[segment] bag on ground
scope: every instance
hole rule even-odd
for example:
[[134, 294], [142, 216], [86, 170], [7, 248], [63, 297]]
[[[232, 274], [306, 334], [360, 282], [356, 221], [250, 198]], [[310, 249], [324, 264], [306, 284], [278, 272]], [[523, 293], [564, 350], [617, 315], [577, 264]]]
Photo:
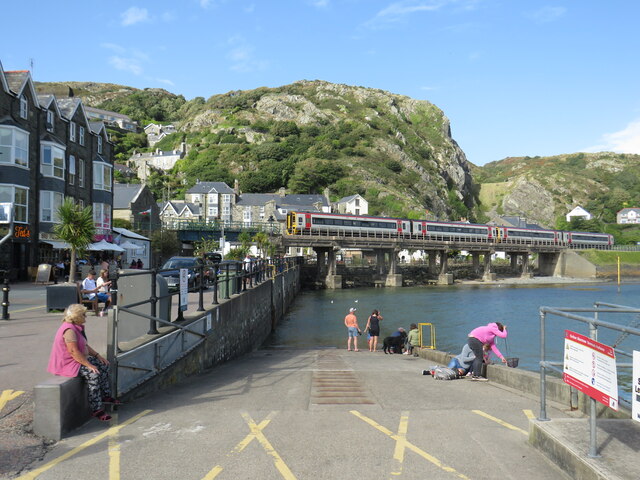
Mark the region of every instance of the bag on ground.
[[448, 380], [457, 379], [459, 376], [457, 371], [451, 368], [443, 366], [437, 366], [432, 369], [432, 375], [434, 379], [439, 380]]

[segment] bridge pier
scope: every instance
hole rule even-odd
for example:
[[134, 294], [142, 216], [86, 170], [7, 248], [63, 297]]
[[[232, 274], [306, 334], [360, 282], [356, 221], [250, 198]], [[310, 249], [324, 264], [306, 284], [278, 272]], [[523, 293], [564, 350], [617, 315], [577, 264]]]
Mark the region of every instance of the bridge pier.
[[398, 257], [399, 249], [389, 249], [390, 265], [389, 272], [386, 276], [385, 282], [385, 286], [392, 287], [401, 287], [403, 282], [402, 274], [397, 274], [397, 269]]
[[492, 272], [491, 256], [492, 252], [484, 252], [484, 264], [483, 281], [496, 281], [496, 274]]
[[435, 274], [436, 272], [436, 266], [437, 252], [431, 251], [428, 254], [428, 260], [429, 264], [428, 269], [429, 274]]
[[440, 261], [440, 270], [438, 278], [438, 284], [450, 285], [453, 284], [453, 274], [447, 273], [448, 267], [448, 251], [444, 250], [439, 251]]
[[522, 254], [522, 268], [521, 277], [528, 278], [532, 278], [534, 273], [530, 271], [529, 262], [529, 253], [527, 252]]
[[476, 276], [480, 274], [480, 252], [472, 252], [472, 268], [473, 272]]
[[549, 276], [553, 276], [560, 257], [560, 253], [544, 253], [542, 252], [538, 254], [538, 270], [540, 273], [540, 275]]
[[511, 272], [515, 274], [519, 272], [518, 263], [518, 258], [520, 254], [518, 253], [511, 253], [509, 254], [510, 260], [510, 268]]

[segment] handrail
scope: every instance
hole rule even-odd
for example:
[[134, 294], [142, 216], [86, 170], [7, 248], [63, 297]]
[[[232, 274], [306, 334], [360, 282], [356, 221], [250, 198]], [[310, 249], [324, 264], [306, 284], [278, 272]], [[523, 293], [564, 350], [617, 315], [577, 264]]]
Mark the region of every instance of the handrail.
[[[598, 315], [603, 313], [618, 314], [640, 314], [640, 309], [632, 307], [601, 302], [595, 302], [593, 308], [577, 308], [541, 306], [539, 310], [540, 320], [540, 413], [538, 420], [543, 421], [549, 421], [546, 409], [546, 369], [562, 374], [565, 372], [556, 366], [563, 366], [565, 362], [551, 362], [546, 359], [546, 315], [552, 315], [588, 324], [589, 330], [589, 336], [592, 340], [597, 341], [598, 326], [612, 330], [621, 332], [627, 335], [633, 335], [640, 336], [640, 329], [605, 321], [598, 319]], [[590, 428], [590, 443], [588, 456], [597, 458], [596, 400], [591, 397], [590, 402], [589, 424]], [[626, 368], [632, 367], [631, 363], [616, 362], [617, 367]], [[633, 355], [614, 347], [614, 352], [630, 357]], [[574, 314], [576, 313], [594, 313], [593, 318]], [[624, 399], [618, 399], [618, 403], [629, 403]]]

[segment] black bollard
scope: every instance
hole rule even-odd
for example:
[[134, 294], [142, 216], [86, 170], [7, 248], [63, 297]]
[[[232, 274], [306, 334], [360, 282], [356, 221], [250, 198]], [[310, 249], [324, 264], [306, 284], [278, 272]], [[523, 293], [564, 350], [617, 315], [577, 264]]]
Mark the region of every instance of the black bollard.
[[10, 288], [9, 284], [8, 271], [4, 271], [4, 283], [2, 289], [3, 293], [2, 308], [2, 320], [9, 320], [10, 316], [8, 310], [10, 304], [9, 299], [9, 294]]

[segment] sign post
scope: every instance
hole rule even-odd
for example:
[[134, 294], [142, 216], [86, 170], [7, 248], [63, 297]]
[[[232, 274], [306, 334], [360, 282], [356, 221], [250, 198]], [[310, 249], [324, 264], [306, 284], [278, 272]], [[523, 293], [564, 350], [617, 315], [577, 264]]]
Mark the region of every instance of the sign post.
[[634, 349], [633, 356], [632, 386], [632, 419], [640, 423], [640, 351], [635, 351]]
[[187, 310], [188, 304], [188, 269], [181, 268], [180, 271], [180, 300], [179, 309], [181, 312]]
[[565, 330], [564, 365], [563, 378], [564, 382], [584, 393], [595, 400], [617, 411], [618, 407], [618, 392], [615, 353], [612, 347], [605, 345], [575, 332]]

